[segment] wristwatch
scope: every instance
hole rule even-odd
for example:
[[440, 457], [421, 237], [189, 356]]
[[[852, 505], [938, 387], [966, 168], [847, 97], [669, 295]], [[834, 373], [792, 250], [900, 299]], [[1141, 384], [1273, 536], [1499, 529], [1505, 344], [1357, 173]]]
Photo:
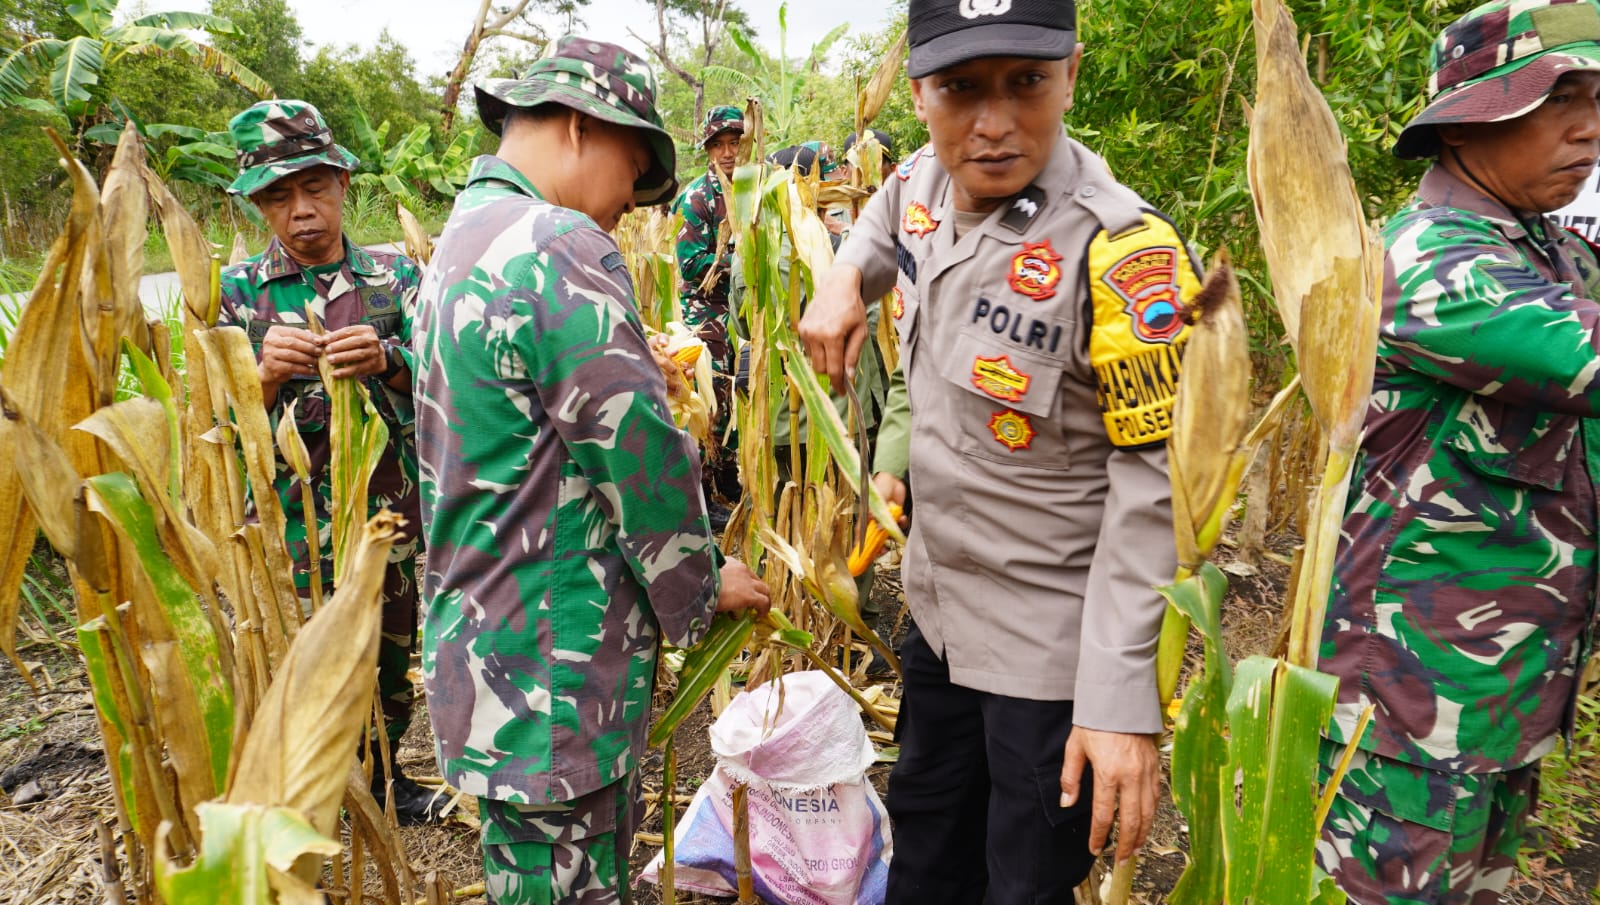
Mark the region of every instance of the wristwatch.
[[385, 350], [386, 367], [378, 376], [380, 380], [386, 383], [392, 379], [407, 367], [405, 359], [402, 355], [398, 344], [386, 342], [382, 344]]

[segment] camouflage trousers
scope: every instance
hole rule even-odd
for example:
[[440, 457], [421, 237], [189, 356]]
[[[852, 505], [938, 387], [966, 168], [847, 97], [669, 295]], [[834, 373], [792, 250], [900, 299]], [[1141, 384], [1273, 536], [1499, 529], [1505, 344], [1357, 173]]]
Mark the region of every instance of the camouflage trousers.
[[[1537, 795], [1538, 764], [1503, 773], [1455, 774], [1426, 769], [1358, 750], [1326, 821], [1316, 852], [1318, 863], [1348, 895], [1351, 905], [1496, 905], [1515, 870], [1518, 854]], [[1324, 740], [1322, 747], [1322, 777], [1325, 782], [1344, 747]]]
[[629, 858], [638, 812], [637, 773], [572, 802], [540, 807], [533, 807], [479, 797], [486, 892], [489, 905], [625, 905], [628, 901]]

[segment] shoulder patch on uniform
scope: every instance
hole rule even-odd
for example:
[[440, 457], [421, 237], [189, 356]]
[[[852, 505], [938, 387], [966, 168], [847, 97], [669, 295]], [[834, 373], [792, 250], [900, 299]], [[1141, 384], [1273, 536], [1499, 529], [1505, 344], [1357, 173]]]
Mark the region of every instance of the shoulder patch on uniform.
[[1164, 441], [1172, 434], [1171, 413], [1181, 366], [1181, 353], [1190, 331], [1184, 320], [1185, 303], [1200, 289], [1200, 281], [1178, 231], [1159, 214], [1145, 212], [1143, 226], [1112, 236], [1102, 229], [1091, 241], [1085, 256], [1092, 311], [1089, 357], [1097, 378], [1099, 401], [1108, 438], [1118, 447], [1136, 447]]
[[940, 228], [941, 221], [934, 219], [926, 205], [919, 201], [913, 201], [906, 208], [903, 215], [901, 227], [906, 233], [920, 237], [924, 237]]
[[625, 260], [620, 251], [614, 251], [607, 254], [601, 259], [601, 263], [604, 268], [609, 271], [616, 271], [625, 267]]
[[925, 144], [897, 165], [895, 172], [896, 177], [902, 181], [909, 180], [916, 166], [924, 157], [933, 158], [934, 153], [930, 144]]
[[1013, 199], [1006, 213], [1000, 221], [1000, 225], [1018, 234], [1022, 234], [1037, 216], [1046, 203], [1046, 193], [1036, 185], [1029, 185]]

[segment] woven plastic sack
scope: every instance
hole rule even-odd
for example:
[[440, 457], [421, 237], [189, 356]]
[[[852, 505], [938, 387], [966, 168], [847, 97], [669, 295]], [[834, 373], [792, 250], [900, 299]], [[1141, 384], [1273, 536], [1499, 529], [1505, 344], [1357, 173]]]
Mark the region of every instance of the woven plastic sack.
[[[864, 773], [876, 758], [853, 700], [820, 671], [793, 673], [776, 682], [739, 694], [709, 730], [717, 765], [679, 820], [675, 834], [675, 887], [711, 895], [736, 895], [734, 859], [732, 794], [735, 783], [746, 782], [752, 871], [756, 895], [772, 905], [882, 905], [892, 850], [887, 813]], [[663, 858], [659, 853], [642, 874], [645, 881], [658, 884]]]

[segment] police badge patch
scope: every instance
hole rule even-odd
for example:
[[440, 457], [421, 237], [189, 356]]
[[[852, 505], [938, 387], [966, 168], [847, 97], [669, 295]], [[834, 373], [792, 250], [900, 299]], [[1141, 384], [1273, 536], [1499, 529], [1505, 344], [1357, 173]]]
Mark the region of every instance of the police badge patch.
[[898, 287], [894, 287], [892, 291], [892, 302], [891, 311], [892, 317], [896, 320], [902, 319], [905, 310], [904, 305], [904, 298], [902, 290]]
[[989, 427], [998, 442], [1012, 452], [1022, 449], [1028, 449], [1036, 433], [1028, 416], [1009, 409], [1005, 409], [994, 413], [989, 422]]
[[972, 367], [972, 382], [979, 390], [995, 399], [1014, 403], [1022, 401], [1031, 382], [1031, 375], [1012, 366], [1009, 356], [1002, 355], [993, 357], [976, 357]]
[[1124, 309], [1130, 317], [1134, 334], [1146, 342], [1171, 342], [1183, 327], [1182, 308], [1175, 279], [1179, 256], [1177, 247], [1153, 247], [1139, 250], [1126, 256], [1101, 275], [1101, 280], [1127, 303]]
[[1042, 301], [1053, 297], [1062, 277], [1059, 263], [1063, 258], [1052, 249], [1051, 242], [1047, 239], [1039, 243], [1024, 243], [1022, 250], [1013, 257], [1007, 279], [1011, 288], [1018, 293], [1036, 301]]

